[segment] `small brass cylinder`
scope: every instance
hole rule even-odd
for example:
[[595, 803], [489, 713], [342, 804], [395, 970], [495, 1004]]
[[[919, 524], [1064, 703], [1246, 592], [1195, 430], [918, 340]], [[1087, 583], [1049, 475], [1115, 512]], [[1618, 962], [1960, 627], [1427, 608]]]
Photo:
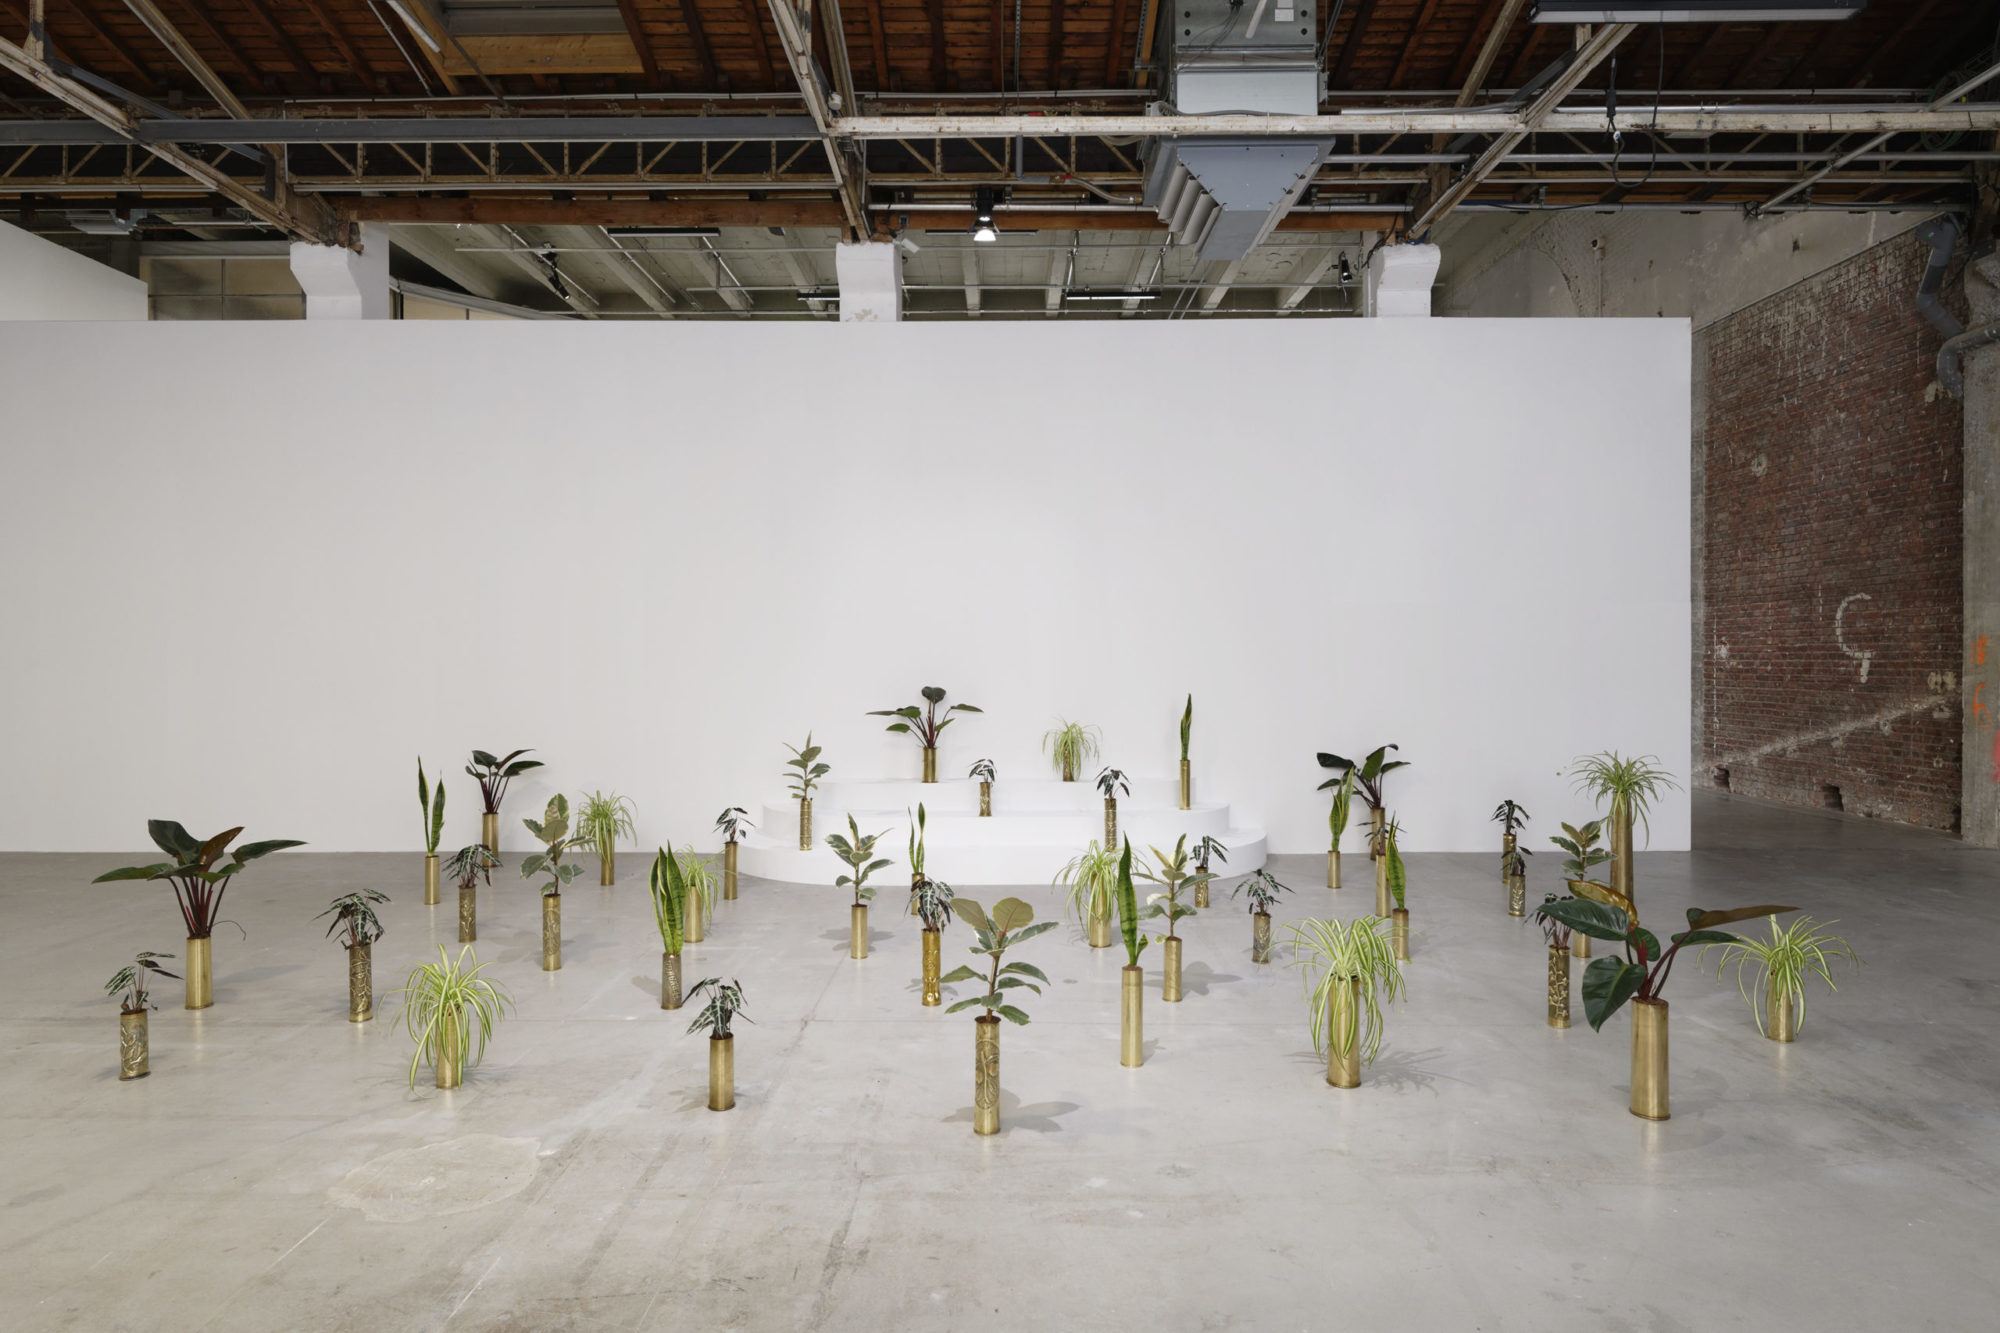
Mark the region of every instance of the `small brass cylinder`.
[[604, 854], [600, 859], [600, 886], [611, 886], [615, 884], [616, 877], [615, 858], [615, 848], [606, 849]]
[[922, 783], [933, 784], [937, 782], [937, 751], [935, 747], [924, 747], [922, 754]]
[[360, 943], [347, 948], [349, 983], [349, 1018], [351, 1022], [369, 1022], [373, 1016], [372, 975], [372, 953], [370, 943]]
[[1163, 940], [1162, 999], [1166, 1002], [1180, 1002], [1182, 998], [1182, 977], [1183, 941], [1175, 936]]
[[435, 1038], [435, 1086], [440, 1089], [454, 1089], [461, 1086], [468, 1043], [463, 1008], [447, 1010], [440, 1018]]
[[1551, 945], [1548, 949], [1547, 988], [1547, 1025], [1552, 1028], [1565, 1029], [1570, 1027], [1570, 955], [1565, 947]]
[[211, 938], [187, 939], [187, 966], [185, 974], [186, 1009], [198, 1010], [210, 1007], [213, 1003], [212, 978]]
[[1394, 908], [1391, 914], [1391, 939], [1393, 956], [1400, 961], [1410, 961], [1409, 912], [1403, 908]]
[[424, 901], [426, 905], [437, 905], [440, 901], [440, 864], [438, 856], [431, 854], [425, 857], [424, 882]]
[[1093, 948], [1109, 948], [1114, 942], [1114, 926], [1109, 916], [1093, 916], [1088, 919], [1087, 925], [1089, 946]]
[[1075, 759], [1065, 756], [1061, 763], [1061, 780], [1065, 782], [1074, 782], [1076, 778]]
[[979, 817], [991, 817], [992, 813], [991, 804], [991, 780], [981, 780], [980, 784], [979, 805]]
[[120, 1012], [120, 1080], [143, 1078], [149, 1074], [148, 1012], [142, 1009], [135, 1012]]
[[664, 1010], [674, 1010], [680, 1008], [683, 1002], [681, 960], [680, 954], [663, 952], [660, 1008]]
[[1652, 1120], [1670, 1119], [1668, 1022], [1669, 1006], [1665, 1001], [1636, 1000], [1632, 1001], [1631, 1113]]
[[1105, 834], [1103, 846], [1107, 849], [1112, 849], [1118, 847], [1117, 830], [1117, 803], [1115, 797], [1106, 797], [1104, 803], [1104, 826]]
[[498, 856], [499, 826], [499, 817], [497, 812], [482, 813], [481, 842], [494, 855]]
[[1121, 1049], [1120, 1062], [1122, 1066], [1135, 1068], [1143, 1065], [1143, 967], [1127, 965], [1121, 969]]
[[918, 915], [918, 900], [917, 889], [923, 877], [913, 872], [910, 892], [908, 900], [907, 915], [914, 917]]
[[1360, 1086], [1361, 997], [1359, 977], [1334, 982], [1329, 991], [1327, 1036], [1328, 1058], [1327, 1082], [1334, 1087], [1353, 1088]]
[[477, 938], [476, 927], [476, 891], [474, 887], [462, 884], [459, 889], [458, 932], [458, 940], [462, 943], [475, 942]]
[[1331, 890], [1337, 890], [1341, 888], [1341, 857], [1338, 849], [1330, 849], [1328, 854], [1327, 871], [1327, 887]]
[[1194, 904], [1197, 909], [1205, 909], [1209, 907], [1209, 892], [1211, 881], [1207, 879], [1202, 879], [1195, 885]]
[[1506, 881], [1508, 893], [1508, 915], [1515, 917], [1525, 916], [1525, 875], [1516, 874], [1508, 877]]
[[922, 1006], [935, 1007], [941, 1004], [940, 967], [941, 934], [938, 930], [926, 929], [920, 932], [922, 952]]
[[1253, 930], [1252, 951], [1252, 961], [1256, 964], [1265, 964], [1270, 961], [1271, 919], [1267, 913], [1252, 913]]
[[1633, 820], [1629, 809], [1614, 808], [1610, 821], [1610, 848], [1613, 858], [1609, 864], [1610, 886], [1630, 899], [1633, 894]]
[[1380, 808], [1371, 808], [1369, 815], [1370, 824], [1369, 845], [1369, 855], [1371, 860], [1380, 860], [1382, 851], [1382, 840], [1386, 822], [1386, 812]]
[[1771, 1040], [1788, 1043], [1795, 1041], [1797, 1032], [1797, 1012], [1793, 996], [1778, 986], [1767, 987], [1765, 1035]]
[[974, 1133], [981, 1135], [995, 1135], [1000, 1129], [999, 1041], [1000, 1019], [996, 1016], [984, 1015], [975, 1019], [975, 1080]]
[[733, 1036], [727, 1037], [711, 1037], [709, 1047], [709, 1109], [713, 1111], [726, 1111], [734, 1107]]
[[799, 801], [799, 851], [812, 851], [812, 800], [808, 797]]
[[725, 843], [724, 853], [722, 898], [726, 901], [735, 901], [738, 896], [738, 843], [732, 840]]
[[1179, 809], [1184, 811], [1191, 810], [1191, 764], [1189, 760], [1181, 759], [1179, 769]]
[[1591, 955], [1590, 937], [1579, 931], [1573, 931], [1571, 938], [1571, 952], [1573, 957], [1579, 959], [1589, 959]]
[[1385, 857], [1374, 861], [1376, 902], [1375, 907], [1375, 915], [1385, 918], [1389, 917], [1394, 905], [1387, 881], [1387, 862]]
[[542, 971], [552, 971], [561, 969], [561, 895], [554, 893], [542, 894]]
[[704, 941], [707, 912], [704, 911], [705, 904], [701, 896], [691, 886], [686, 896], [683, 917], [683, 934], [685, 942], [696, 943]]
[[868, 925], [867, 906], [863, 904], [854, 904], [851, 908], [851, 935], [850, 956], [854, 959], [865, 959], [868, 955]]
[[1517, 845], [1517, 837], [1512, 834], [1504, 834], [1502, 841], [1502, 854], [1500, 864], [1500, 877], [1503, 883], [1507, 883], [1511, 879], [1510, 870], [1512, 861]]

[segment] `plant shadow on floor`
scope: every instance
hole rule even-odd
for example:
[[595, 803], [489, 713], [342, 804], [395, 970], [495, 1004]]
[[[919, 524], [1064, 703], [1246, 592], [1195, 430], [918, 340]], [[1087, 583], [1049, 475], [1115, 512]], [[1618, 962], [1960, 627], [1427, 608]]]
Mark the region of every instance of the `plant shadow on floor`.
[[[851, 931], [846, 929], [821, 932], [820, 938], [830, 942], [837, 942], [837, 947], [844, 951], [851, 947]], [[893, 932], [880, 931], [871, 927], [868, 933], [869, 952], [872, 957], [880, 944], [892, 940], [894, 936]]]
[[[1064, 1127], [1057, 1123], [1057, 1118], [1079, 1109], [1080, 1104], [1068, 1102], [1048, 1102], [1022, 1106], [1019, 1097], [1003, 1088], [1001, 1092], [1001, 1137], [1016, 1129], [1040, 1133], [1061, 1132]], [[970, 1125], [974, 1118], [974, 1108], [968, 1104], [943, 1119], [941, 1123]]]
[[1220, 985], [1243, 981], [1243, 977], [1239, 975], [1218, 973], [1206, 963], [1197, 962], [1184, 967], [1182, 973], [1182, 989], [1184, 994], [1206, 996], [1211, 985]]
[[[1432, 1066], [1443, 1054], [1441, 1047], [1418, 1051], [1406, 1051], [1386, 1046], [1376, 1060], [1361, 1067], [1362, 1088], [1375, 1085], [1399, 1091], [1418, 1089], [1436, 1092], [1435, 1085], [1440, 1079], [1458, 1084], [1464, 1081], [1439, 1074]], [[1323, 1072], [1327, 1063], [1326, 1055], [1308, 1050], [1291, 1052], [1291, 1059], [1315, 1065]]]

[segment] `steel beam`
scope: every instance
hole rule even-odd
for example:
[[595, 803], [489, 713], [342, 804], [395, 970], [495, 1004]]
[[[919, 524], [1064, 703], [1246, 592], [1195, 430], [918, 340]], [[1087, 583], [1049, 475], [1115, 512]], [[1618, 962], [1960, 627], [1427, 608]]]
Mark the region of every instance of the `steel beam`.
[[[770, 9], [779, 34], [780, 44], [820, 138], [822, 138], [849, 227], [856, 239], [865, 240], [873, 234], [866, 212], [866, 192], [855, 163], [849, 160], [834, 128], [839, 116], [830, 106], [814, 65], [810, 29], [803, 25], [790, 0], [769, 0]], [[850, 111], [852, 103], [845, 104], [841, 111]], [[844, 58], [844, 38], [840, 49]]]

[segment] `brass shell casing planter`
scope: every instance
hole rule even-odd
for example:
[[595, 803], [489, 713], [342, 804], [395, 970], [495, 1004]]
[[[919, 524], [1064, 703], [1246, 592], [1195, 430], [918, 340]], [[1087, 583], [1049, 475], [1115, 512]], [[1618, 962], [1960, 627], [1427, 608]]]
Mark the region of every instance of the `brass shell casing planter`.
[[149, 1048], [148, 1015], [145, 1009], [135, 1011], [120, 1011], [120, 1070], [119, 1077], [121, 1081], [142, 1078], [149, 1074]]
[[922, 783], [933, 784], [937, 782], [937, 751], [935, 747], [924, 747], [922, 753]]
[[[1338, 1088], [1355, 1088], [1360, 1086], [1360, 1055], [1361, 1039], [1360, 1024], [1362, 1009], [1359, 978], [1350, 978], [1344, 983], [1336, 983], [1330, 990], [1327, 1039], [1328, 1049], [1327, 1083]], [[1345, 1034], [1344, 1049], [1335, 1034]]]
[[1563, 1029], [1570, 1027], [1570, 953], [1565, 947], [1552, 945], [1548, 949], [1547, 988], [1547, 1025], [1552, 1028]]
[[1631, 1113], [1652, 1120], [1670, 1119], [1668, 1022], [1669, 1006], [1665, 1001], [1635, 999], [1632, 1003]]
[[615, 857], [615, 849], [608, 849], [600, 861], [600, 886], [613, 886], [616, 880]]
[[735, 901], [738, 896], [738, 843], [732, 840], [725, 843], [723, 871], [722, 898], [726, 901]]
[[1271, 919], [1267, 913], [1252, 913], [1253, 932], [1252, 947], [1252, 962], [1256, 964], [1266, 964], [1270, 961]]
[[1608, 866], [1610, 886], [1630, 899], [1633, 893], [1633, 823], [1629, 812], [1614, 812], [1610, 820], [1610, 847], [1612, 859]]
[[1369, 856], [1372, 861], [1381, 861], [1381, 844], [1386, 822], [1386, 812], [1379, 808], [1372, 808], [1369, 813], [1370, 826], [1369, 843]]
[[1793, 996], [1774, 986], [1767, 989], [1765, 1034], [1769, 1040], [1787, 1043], [1795, 1041], [1798, 1027], [1796, 1007]]
[[1333, 849], [1328, 852], [1327, 873], [1327, 887], [1331, 890], [1339, 890], [1341, 886], [1341, 855], [1337, 849]]
[[1105, 834], [1103, 846], [1108, 849], [1116, 848], [1118, 844], [1117, 837], [1117, 802], [1115, 797], [1107, 797], [1104, 801], [1104, 826]]
[[683, 927], [683, 938], [685, 943], [699, 943], [705, 940], [705, 914], [701, 903], [696, 902], [694, 893], [690, 889], [684, 914]]
[[812, 801], [810, 797], [799, 799], [799, 851], [812, 851]]
[[1210, 881], [1204, 880], [1196, 885], [1194, 900], [1194, 904], [1197, 909], [1205, 909], [1209, 907], [1209, 891]]
[[728, 1037], [710, 1037], [709, 1042], [709, 1093], [708, 1108], [712, 1111], [726, 1111], [734, 1107], [733, 1035]]
[[462, 1008], [441, 1015], [438, 1030], [434, 1084], [439, 1089], [455, 1089], [461, 1086], [469, 1036], [464, 1012]]
[[205, 1009], [213, 1004], [211, 938], [187, 938], [187, 965], [185, 975], [185, 1008], [191, 1010]]
[[1571, 938], [1571, 956], [1578, 959], [1589, 959], [1591, 955], [1590, 937], [1580, 932], [1573, 932]]
[[1179, 775], [1179, 810], [1186, 811], [1191, 809], [1191, 762], [1183, 758], [1180, 762]]
[[1393, 955], [1398, 961], [1411, 961], [1409, 931], [1409, 911], [1403, 908], [1394, 908], [1391, 914], [1391, 941]]
[[542, 971], [552, 971], [561, 969], [561, 894], [549, 893], [542, 895]]
[[424, 880], [424, 903], [428, 906], [438, 905], [440, 901], [440, 864], [438, 856], [434, 854], [428, 854], [425, 859]]
[[350, 945], [347, 951], [349, 982], [349, 1022], [369, 1022], [373, 1016], [372, 971], [372, 952], [370, 943]]
[[1384, 918], [1389, 917], [1393, 908], [1393, 899], [1387, 883], [1387, 862], [1385, 857], [1374, 861], [1375, 875], [1375, 890], [1376, 896], [1375, 915]]
[[983, 1015], [975, 1018], [975, 1074], [974, 1133], [981, 1135], [994, 1135], [1000, 1130], [999, 1102], [999, 1040], [1000, 1018], [993, 1015]]
[[935, 1007], [941, 1005], [940, 968], [941, 931], [926, 929], [920, 932], [922, 953], [922, 1006]]
[[680, 954], [663, 952], [660, 1008], [664, 1010], [680, 1009], [683, 1002], [681, 958]]
[[980, 817], [991, 817], [992, 813], [991, 804], [991, 780], [980, 780], [979, 807], [978, 813]]
[[1162, 999], [1166, 1002], [1180, 1002], [1182, 998], [1182, 979], [1183, 941], [1175, 936], [1163, 940]]
[[1508, 914], [1513, 917], [1521, 917], [1525, 915], [1525, 876], [1520, 874], [1507, 876], [1505, 883], [1508, 891]]
[[482, 813], [481, 842], [493, 855], [498, 855], [499, 827], [499, 817], [497, 812]]
[[1066, 782], [1076, 782], [1076, 772], [1074, 760], [1066, 757], [1061, 761], [1061, 781]]
[[458, 931], [458, 942], [463, 943], [476, 942], [476, 888], [461, 885], [459, 892]]
[[1121, 1047], [1120, 1062], [1123, 1067], [1137, 1068], [1143, 1065], [1143, 967], [1129, 965], [1121, 968]]
[[1517, 837], [1512, 834], [1504, 834], [1502, 841], [1502, 853], [1500, 867], [1500, 877], [1504, 885], [1511, 880], [1509, 870], [1517, 845]]
[[851, 929], [850, 956], [854, 959], [865, 959], [868, 955], [868, 910], [866, 904], [854, 904], [851, 908]]
[[1087, 923], [1088, 941], [1091, 948], [1110, 948], [1114, 941], [1113, 923], [1108, 916], [1090, 918]]

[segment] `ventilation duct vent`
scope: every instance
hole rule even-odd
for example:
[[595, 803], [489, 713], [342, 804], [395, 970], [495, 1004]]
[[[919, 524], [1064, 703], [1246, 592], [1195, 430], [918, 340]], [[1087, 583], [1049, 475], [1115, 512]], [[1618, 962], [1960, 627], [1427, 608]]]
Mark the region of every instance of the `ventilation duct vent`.
[[1309, 184], [1331, 146], [1331, 140], [1291, 140], [1198, 138], [1183, 140], [1157, 140], [1148, 167], [1145, 203], [1156, 210], [1178, 244], [1198, 246], [1201, 260], [1237, 260], [1262, 243]]

